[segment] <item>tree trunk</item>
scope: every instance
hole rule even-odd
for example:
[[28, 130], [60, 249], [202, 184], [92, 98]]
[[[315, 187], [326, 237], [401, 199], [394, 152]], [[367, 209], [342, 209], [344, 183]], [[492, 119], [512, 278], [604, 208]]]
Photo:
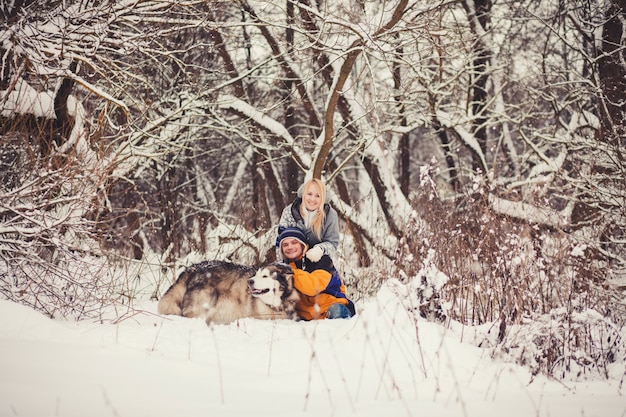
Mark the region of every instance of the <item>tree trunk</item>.
[[602, 37], [602, 47], [598, 61], [601, 86], [604, 97], [601, 116], [602, 116], [602, 131], [599, 138], [620, 148], [626, 145], [626, 110], [626, 63], [626, 46], [622, 42], [625, 30], [626, 8], [626, 0], [613, 0], [611, 6], [606, 12], [607, 19], [603, 26]]
[[[488, 138], [486, 125], [488, 120], [486, 113], [486, 109], [488, 98], [487, 85], [489, 78], [488, 70], [491, 52], [485, 45], [485, 39], [481, 39], [488, 28], [490, 21], [490, 14], [492, 5], [491, 0], [465, 0], [463, 4], [468, 14], [473, 29], [476, 36], [479, 40], [475, 44], [475, 57], [473, 61], [472, 72], [471, 97], [472, 119], [472, 131], [482, 151], [486, 156]], [[474, 157], [472, 165], [474, 172], [481, 172], [485, 174], [487, 169], [479, 158]]]

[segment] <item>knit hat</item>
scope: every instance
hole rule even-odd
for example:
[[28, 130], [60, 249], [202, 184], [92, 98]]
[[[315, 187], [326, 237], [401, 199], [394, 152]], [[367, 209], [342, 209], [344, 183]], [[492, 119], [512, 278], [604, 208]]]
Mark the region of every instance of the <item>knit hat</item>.
[[299, 241], [306, 249], [308, 245], [306, 237], [304, 233], [300, 228], [294, 227], [289, 227], [285, 228], [279, 227], [279, 234], [276, 240], [276, 247], [280, 248], [281, 242], [286, 238], [293, 238]]

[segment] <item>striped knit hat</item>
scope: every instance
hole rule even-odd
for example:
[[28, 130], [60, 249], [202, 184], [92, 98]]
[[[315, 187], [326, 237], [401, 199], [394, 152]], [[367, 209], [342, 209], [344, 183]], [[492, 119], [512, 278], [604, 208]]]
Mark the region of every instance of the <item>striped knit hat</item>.
[[280, 247], [282, 241], [286, 238], [293, 238], [298, 240], [306, 249], [308, 245], [306, 236], [300, 228], [294, 227], [281, 228], [279, 230], [279, 234], [276, 240], [276, 247]]

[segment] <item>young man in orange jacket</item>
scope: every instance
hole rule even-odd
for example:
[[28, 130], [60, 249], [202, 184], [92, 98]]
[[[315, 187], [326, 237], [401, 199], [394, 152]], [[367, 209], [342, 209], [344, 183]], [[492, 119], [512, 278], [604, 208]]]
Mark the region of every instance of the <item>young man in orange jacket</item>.
[[281, 228], [276, 244], [284, 261], [291, 266], [294, 273], [294, 285], [300, 294], [300, 300], [295, 307], [300, 318], [307, 320], [330, 318], [351, 318], [355, 313], [354, 303], [346, 297], [345, 287], [329, 255], [323, 255], [316, 263], [304, 256], [308, 247], [306, 237], [300, 228]]

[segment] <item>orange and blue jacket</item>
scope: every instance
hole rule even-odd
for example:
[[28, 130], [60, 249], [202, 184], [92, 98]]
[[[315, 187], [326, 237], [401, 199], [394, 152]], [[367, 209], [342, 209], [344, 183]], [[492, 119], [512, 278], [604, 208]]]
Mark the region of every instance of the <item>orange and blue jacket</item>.
[[354, 304], [347, 298], [346, 293], [345, 286], [333, 264], [331, 258], [327, 255], [323, 255], [320, 261], [314, 263], [306, 258], [290, 262], [289, 264], [294, 272], [294, 285], [300, 294], [300, 300], [296, 305], [296, 310], [300, 318], [307, 320], [324, 319], [329, 306], [336, 303], [340, 303], [346, 305], [354, 315]]

